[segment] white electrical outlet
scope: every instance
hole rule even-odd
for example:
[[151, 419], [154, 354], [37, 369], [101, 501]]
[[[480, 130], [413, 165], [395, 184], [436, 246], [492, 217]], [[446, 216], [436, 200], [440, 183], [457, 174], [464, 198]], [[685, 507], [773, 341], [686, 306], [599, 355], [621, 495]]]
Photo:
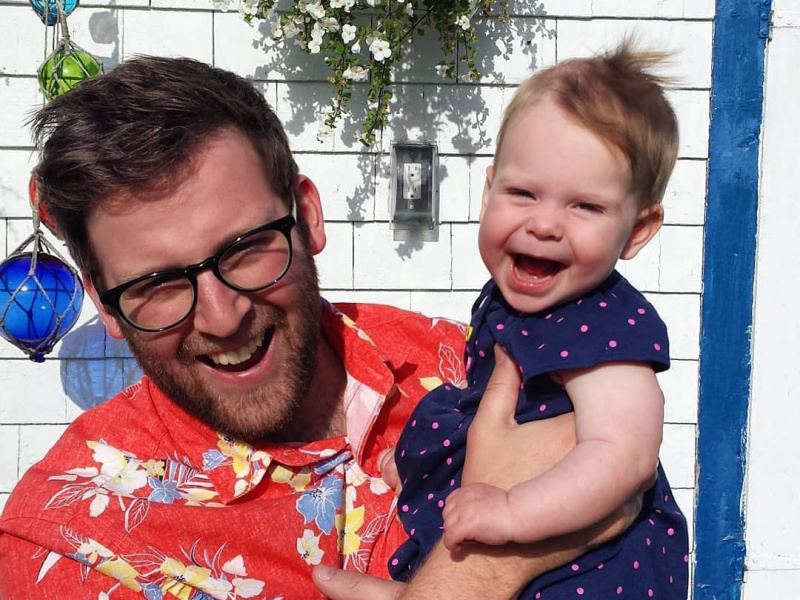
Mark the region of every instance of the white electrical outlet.
[[420, 199], [421, 195], [422, 179], [422, 167], [421, 163], [405, 163], [403, 166], [403, 199], [412, 201]]

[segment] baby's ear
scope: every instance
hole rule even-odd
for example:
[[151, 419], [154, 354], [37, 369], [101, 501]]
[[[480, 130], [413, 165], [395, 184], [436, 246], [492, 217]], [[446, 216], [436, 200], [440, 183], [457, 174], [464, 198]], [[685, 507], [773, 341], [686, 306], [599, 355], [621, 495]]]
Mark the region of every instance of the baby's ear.
[[663, 207], [659, 204], [655, 204], [642, 209], [620, 256], [621, 259], [628, 260], [634, 258], [639, 252], [656, 234], [659, 230], [663, 222]]
[[486, 175], [482, 197], [481, 209], [479, 217], [479, 220], [482, 220], [487, 204], [489, 200], [490, 192], [494, 176], [494, 164], [487, 166]]

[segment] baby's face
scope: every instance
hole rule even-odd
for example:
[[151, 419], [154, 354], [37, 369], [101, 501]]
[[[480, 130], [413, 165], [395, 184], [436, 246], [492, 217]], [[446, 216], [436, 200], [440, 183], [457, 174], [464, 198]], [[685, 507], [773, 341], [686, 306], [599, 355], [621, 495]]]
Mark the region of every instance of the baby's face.
[[509, 124], [501, 153], [487, 175], [479, 237], [479, 247], [483, 260], [507, 301], [517, 310], [527, 313], [538, 312], [584, 294], [603, 281], [612, 271], [618, 258], [631, 258], [654, 235], [661, 223], [661, 207], [642, 212], [630, 190], [631, 176], [627, 160], [592, 132], [576, 124], [548, 97], [522, 110]]

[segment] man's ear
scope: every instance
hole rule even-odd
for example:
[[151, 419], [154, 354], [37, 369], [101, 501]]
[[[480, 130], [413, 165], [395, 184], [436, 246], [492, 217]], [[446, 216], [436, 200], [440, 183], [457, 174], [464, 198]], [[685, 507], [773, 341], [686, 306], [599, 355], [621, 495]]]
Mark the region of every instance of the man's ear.
[[663, 222], [663, 207], [659, 204], [654, 204], [643, 209], [640, 213], [620, 256], [621, 259], [628, 260], [634, 258], [639, 252], [657, 233], [660, 229]]
[[297, 207], [298, 217], [303, 219], [309, 229], [309, 250], [313, 256], [320, 253], [326, 245], [326, 237], [324, 227], [324, 217], [322, 212], [320, 195], [313, 181], [306, 176], [300, 174], [295, 183], [295, 199]]
[[85, 290], [95, 306], [100, 317], [104, 324], [109, 335], [113, 338], [118, 340], [122, 340], [124, 336], [119, 325], [117, 316], [113, 314], [100, 302], [98, 294], [88, 274], [82, 272], [82, 279]]
[[490, 192], [492, 184], [494, 177], [494, 164], [487, 166], [486, 175], [482, 197], [481, 208], [479, 220], [482, 220], [487, 204], [489, 200]]

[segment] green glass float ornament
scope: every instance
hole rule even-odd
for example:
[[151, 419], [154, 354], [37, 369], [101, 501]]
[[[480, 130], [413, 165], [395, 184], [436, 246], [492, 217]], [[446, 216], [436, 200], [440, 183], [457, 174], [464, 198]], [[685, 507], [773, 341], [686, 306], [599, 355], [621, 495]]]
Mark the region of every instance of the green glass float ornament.
[[18, 347], [36, 362], [43, 362], [45, 355], [50, 352], [58, 341], [71, 330], [79, 318], [84, 298], [84, 291], [77, 271], [61, 258], [58, 252], [45, 238], [39, 226], [39, 219], [34, 216], [34, 232], [8, 257], [0, 263], [0, 336]]
[[38, 80], [41, 89], [47, 99], [51, 100], [69, 91], [87, 79], [103, 72], [102, 66], [96, 58], [67, 39], [43, 62], [38, 71]]
[[70, 15], [79, 4], [79, 0], [29, 0], [35, 12], [46, 26], [54, 26], [58, 21], [59, 4], [65, 16]]

